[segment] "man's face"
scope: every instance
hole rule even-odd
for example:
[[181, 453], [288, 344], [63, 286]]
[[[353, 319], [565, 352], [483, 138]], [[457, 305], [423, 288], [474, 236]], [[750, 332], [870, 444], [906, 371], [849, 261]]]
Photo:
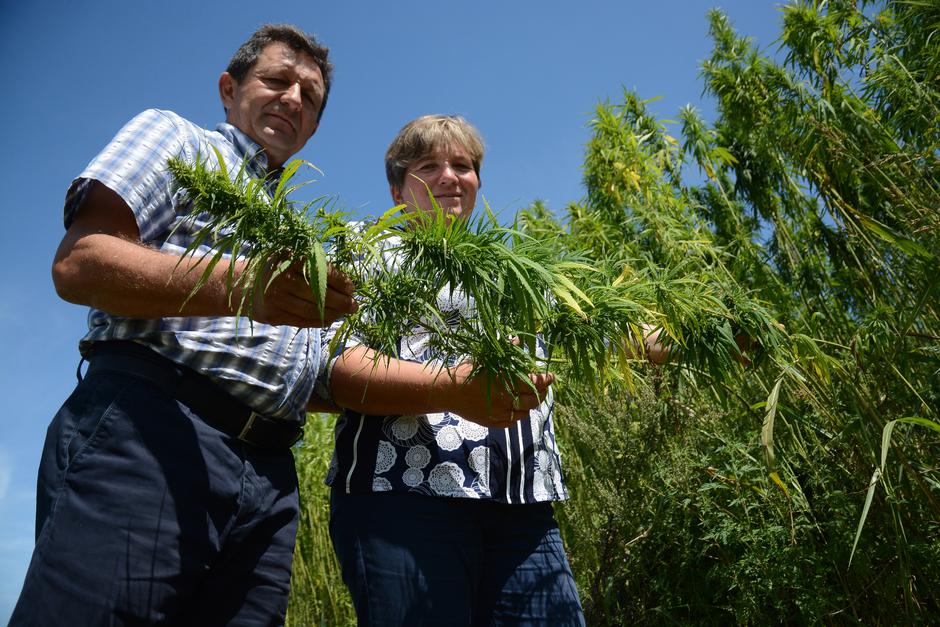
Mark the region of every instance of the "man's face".
[[221, 75], [219, 83], [220, 95], [227, 112], [227, 120], [262, 146], [268, 157], [270, 168], [280, 167], [302, 148], [315, 131], [325, 91], [322, 73], [313, 58], [280, 42], [274, 42], [265, 47], [258, 59], [240, 82], [226, 72]]
[[407, 205], [406, 211], [432, 212], [433, 207], [428, 196], [429, 189], [445, 214], [457, 218], [469, 218], [475, 204], [477, 192], [480, 185], [479, 179], [473, 166], [472, 158], [466, 150], [458, 146], [454, 146], [444, 149], [439, 149], [415, 161], [407, 168], [402, 188], [392, 187], [391, 191], [394, 202]]

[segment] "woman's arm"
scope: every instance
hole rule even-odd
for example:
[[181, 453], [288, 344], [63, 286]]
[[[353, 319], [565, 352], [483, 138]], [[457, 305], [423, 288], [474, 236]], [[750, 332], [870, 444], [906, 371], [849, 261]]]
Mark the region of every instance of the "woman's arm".
[[503, 428], [527, 416], [529, 411], [539, 406], [554, 378], [552, 374], [530, 374], [529, 379], [532, 385], [519, 381], [509, 391], [497, 381], [488, 386], [484, 374], [471, 378], [472, 364], [464, 363], [452, 368], [420, 364], [388, 357], [366, 347], [359, 346], [345, 351], [334, 364], [330, 379], [331, 396], [337, 405], [363, 413], [380, 415], [421, 414], [448, 411], [487, 427]]

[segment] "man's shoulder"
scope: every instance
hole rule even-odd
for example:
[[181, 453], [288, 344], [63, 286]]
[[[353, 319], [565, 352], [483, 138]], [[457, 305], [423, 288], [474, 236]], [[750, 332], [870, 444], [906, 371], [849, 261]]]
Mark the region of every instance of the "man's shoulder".
[[242, 161], [242, 156], [229, 136], [220, 131], [222, 124], [211, 130], [199, 125], [171, 110], [154, 108], [141, 111], [127, 123], [121, 134], [131, 143], [144, 147], [154, 152], [182, 158], [189, 162], [204, 160], [216, 164], [217, 154], [221, 154], [228, 167], [238, 166]]
[[135, 116], [132, 120], [137, 120], [154, 124], [171, 124], [183, 126], [198, 126], [175, 112], [167, 109], [151, 108], [142, 111]]
[[125, 125], [124, 132], [144, 136], [163, 136], [176, 135], [184, 142], [191, 142], [202, 143], [211, 132], [171, 110], [152, 108], [142, 111], [136, 115]]

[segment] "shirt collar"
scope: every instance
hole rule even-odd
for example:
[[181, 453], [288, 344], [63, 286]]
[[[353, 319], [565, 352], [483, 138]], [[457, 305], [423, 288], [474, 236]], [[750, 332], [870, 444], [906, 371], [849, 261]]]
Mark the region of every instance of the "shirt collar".
[[216, 131], [232, 143], [235, 149], [246, 161], [247, 167], [253, 175], [259, 178], [266, 178], [272, 173], [268, 173], [268, 158], [262, 147], [242, 131], [233, 125], [226, 122], [217, 124]]

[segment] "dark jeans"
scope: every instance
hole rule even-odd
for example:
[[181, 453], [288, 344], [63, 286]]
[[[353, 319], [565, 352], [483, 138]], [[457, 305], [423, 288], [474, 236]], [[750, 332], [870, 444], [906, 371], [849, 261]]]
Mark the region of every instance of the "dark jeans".
[[332, 490], [330, 532], [346, 583], [351, 591], [360, 626], [386, 625], [403, 626], [535, 625], [550, 626], [585, 625], [579, 598], [550, 504], [510, 505], [472, 499], [435, 497], [399, 492], [352, 495]]
[[96, 371], [84, 379], [56, 415], [48, 431], [39, 471], [36, 546], [10, 625], [81, 626], [160, 624], [187, 625], [273, 625], [284, 621], [298, 513], [297, 479], [290, 450], [273, 453], [256, 450], [206, 425], [185, 407], [143, 378], [109, 371]]

